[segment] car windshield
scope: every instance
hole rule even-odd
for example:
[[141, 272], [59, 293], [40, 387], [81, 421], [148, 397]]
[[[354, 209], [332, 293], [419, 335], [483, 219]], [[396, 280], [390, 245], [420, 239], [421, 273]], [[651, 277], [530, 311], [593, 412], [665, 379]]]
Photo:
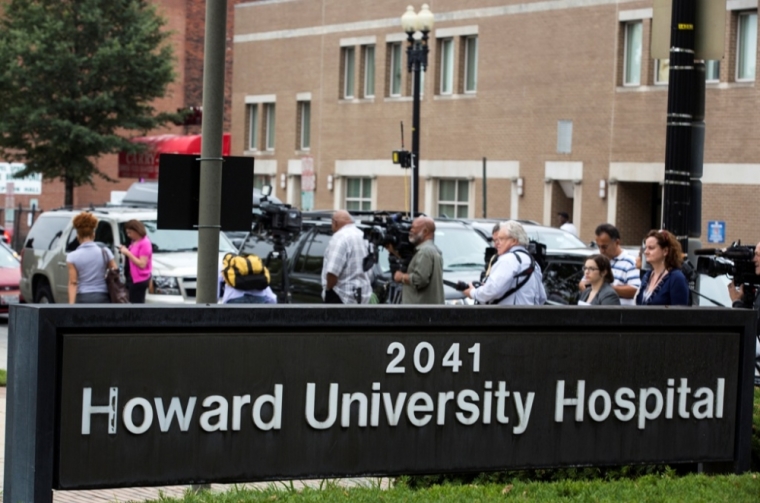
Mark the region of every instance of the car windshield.
[[[157, 229], [157, 225], [156, 221], [143, 221], [149, 239], [153, 247], [154, 253], [165, 253], [194, 251], [198, 251], [198, 231], [184, 230], [173, 230]], [[219, 253], [236, 252], [235, 248], [226, 236], [220, 231], [219, 246]]]
[[586, 248], [587, 246], [579, 239], [567, 232], [559, 230], [551, 230], [543, 229], [539, 231], [528, 231], [530, 238], [544, 244], [549, 249], [569, 249]]
[[18, 268], [20, 264], [17, 258], [13, 254], [13, 252], [4, 246], [0, 246], [0, 268]]
[[713, 278], [705, 274], [700, 274], [698, 280], [698, 291], [700, 295], [698, 297], [698, 302], [700, 306], [714, 306], [719, 305], [731, 307], [732, 302], [728, 292], [728, 286], [731, 281], [731, 279], [724, 275]]
[[[463, 228], [439, 228], [435, 233], [435, 244], [442, 252], [444, 269], [453, 270], [482, 270], [484, 266], [484, 256], [488, 243], [473, 229], [461, 227]], [[384, 248], [380, 250], [379, 264], [383, 272], [388, 273], [390, 269], [387, 252]]]

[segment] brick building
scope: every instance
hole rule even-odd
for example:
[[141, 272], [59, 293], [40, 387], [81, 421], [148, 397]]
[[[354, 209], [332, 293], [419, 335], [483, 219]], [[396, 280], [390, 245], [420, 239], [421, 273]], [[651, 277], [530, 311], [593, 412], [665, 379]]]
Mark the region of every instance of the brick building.
[[[557, 211], [568, 211], [585, 241], [592, 239], [595, 226], [605, 220], [619, 225], [625, 242], [635, 244], [648, 229], [659, 227], [664, 169], [667, 96], [667, 62], [649, 58], [653, 0], [429, 0], [436, 24], [430, 35], [429, 66], [422, 85], [421, 124], [420, 209], [432, 215], [482, 217], [483, 162], [486, 158], [488, 217], [531, 219], [554, 225]], [[399, 122], [404, 120], [409, 149], [412, 108], [411, 78], [406, 69], [406, 37], [398, 21], [409, 0], [263, 0], [235, 5], [231, 132], [233, 155], [254, 155], [258, 185], [271, 181], [280, 197], [300, 207], [302, 159], [311, 159], [316, 175], [315, 208], [405, 209], [408, 178], [391, 160], [391, 151], [400, 148]], [[760, 120], [752, 111], [760, 99], [755, 76], [757, 57], [757, 0], [726, 0], [726, 57], [707, 63], [706, 132], [702, 239], [706, 242], [708, 220], [725, 220], [728, 240], [758, 241], [760, 233], [748, 210], [756, 200], [760, 174], [760, 146], [755, 139]]]

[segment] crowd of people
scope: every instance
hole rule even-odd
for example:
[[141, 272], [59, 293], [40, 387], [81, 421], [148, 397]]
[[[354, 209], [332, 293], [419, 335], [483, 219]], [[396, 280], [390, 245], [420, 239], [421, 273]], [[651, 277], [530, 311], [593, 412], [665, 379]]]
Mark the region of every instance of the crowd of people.
[[[665, 230], [653, 230], [645, 237], [643, 253], [650, 268], [642, 277], [635, 258], [622, 249], [619, 230], [611, 224], [601, 224], [595, 229], [596, 244], [600, 253], [589, 257], [583, 267], [583, 277], [578, 286], [581, 292], [578, 305], [640, 305], [657, 306], [690, 305], [689, 283], [681, 270], [683, 254], [680, 244], [671, 233]], [[504, 305], [544, 305], [547, 299], [540, 266], [528, 251], [529, 238], [521, 224], [510, 220], [495, 225], [492, 236], [496, 254], [488, 264], [483, 283], [469, 284], [463, 294], [479, 304]], [[333, 237], [326, 252], [322, 276], [323, 298], [326, 303], [368, 303], [369, 273], [363, 269], [363, 259], [367, 252], [361, 231], [356, 228], [348, 212], [339, 210], [333, 217]], [[414, 219], [408, 238], [417, 250], [405, 271], [396, 271], [392, 279], [402, 286], [401, 303], [406, 304], [444, 304], [442, 254], [435, 244], [435, 220], [425, 216]]]

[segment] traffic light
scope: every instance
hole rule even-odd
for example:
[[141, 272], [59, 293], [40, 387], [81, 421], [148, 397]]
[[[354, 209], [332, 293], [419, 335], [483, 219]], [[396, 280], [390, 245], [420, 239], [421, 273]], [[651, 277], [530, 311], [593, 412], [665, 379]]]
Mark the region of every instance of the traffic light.
[[403, 168], [411, 168], [411, 152], [404, 150], [396, 150], [392, 152], [392, 162], [395, 164], [399, 164]]

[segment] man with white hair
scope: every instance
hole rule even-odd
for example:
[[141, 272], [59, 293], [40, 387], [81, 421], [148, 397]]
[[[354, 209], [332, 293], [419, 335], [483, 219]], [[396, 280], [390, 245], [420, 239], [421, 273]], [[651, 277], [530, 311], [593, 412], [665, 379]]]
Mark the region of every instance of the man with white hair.
[[527, 250], [529, 239], [523, 227], [517, 222], [510, 220], [500, 224], [499, 232], [495, 236], [494, 243], [497, 250], [498, 258], [491, 268], [487, 281], [480, 288], [475, 288], [471, 284], [464, 294], [482, 304], [515, 305], [543, 305], [546, 300], [546, 294], [542, 282], [542, 274], [539, 266]]

